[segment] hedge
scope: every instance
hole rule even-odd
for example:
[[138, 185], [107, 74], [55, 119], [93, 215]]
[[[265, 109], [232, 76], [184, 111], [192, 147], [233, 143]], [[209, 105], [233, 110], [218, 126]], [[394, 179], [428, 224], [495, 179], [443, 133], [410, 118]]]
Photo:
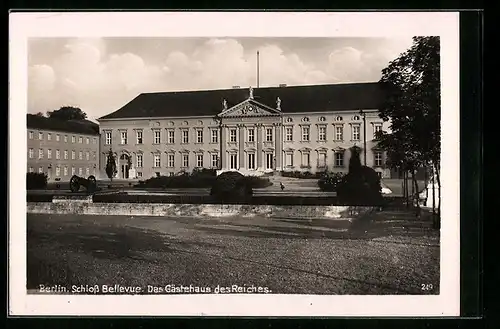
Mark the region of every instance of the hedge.
[[45, 189], [47, 186], [47, 182], [48, 176], [43, 173], [27, 173], [26, 178], [26, 188], [29, 189]]

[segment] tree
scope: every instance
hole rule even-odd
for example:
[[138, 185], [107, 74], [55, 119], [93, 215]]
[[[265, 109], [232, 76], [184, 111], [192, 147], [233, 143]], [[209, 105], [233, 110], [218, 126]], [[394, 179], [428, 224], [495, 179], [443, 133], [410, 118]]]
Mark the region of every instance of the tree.
[[52, 111], [48, 111], [47, 114], [48, 117], [51, 118], [63, 120], [78, 120], [82, 121], [86, 119], [88, 115], [79, 108], [70, 106], [63, 106], [58, 110]]
[[116, 164], [116, 160], [114, 154], [111, 149], [110, 149], [108, 153], [106, 166], [105, 170], [108, 177], [111, 181], [112, 182], [114, 176], [116, 175], [117, 171]]
[[44, 117], [45, 115], [41, 112], [37, 112], [36, 115], [38, 117]]
[[[418, 168], [432, 166], [435, 172], [438, 185], [438, 194], [440, 194], [439, 166], [440, 160], [440, 37], [414, 37], [412, 47], [388, 64], [388, 67], [382, 70], [382, 77], [380, 81], [385, 92], [385, 100], [380, 109], [379, 116], [385, 121], [391, 121], [390, 127], [391, 133], [379, 132], [376, 137], [379, 147], [387, 151], [389, 167], [412, 173], [412, 179], [416, 184], [415, 172]], [[438, 216], [440, 207], [438, 203]]]

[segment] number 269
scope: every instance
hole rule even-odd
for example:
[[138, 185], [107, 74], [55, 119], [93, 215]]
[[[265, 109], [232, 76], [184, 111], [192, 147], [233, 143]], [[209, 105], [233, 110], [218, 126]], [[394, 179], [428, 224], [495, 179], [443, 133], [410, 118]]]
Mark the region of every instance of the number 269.
[[421, 290], [425, 291], [429, 291], [433, 289], [433, 284], [421, 284]]

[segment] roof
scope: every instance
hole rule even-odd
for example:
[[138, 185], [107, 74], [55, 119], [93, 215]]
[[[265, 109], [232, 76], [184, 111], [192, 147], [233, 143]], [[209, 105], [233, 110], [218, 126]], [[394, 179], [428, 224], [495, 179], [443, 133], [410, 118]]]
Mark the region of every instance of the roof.
[[99, 135], [99, 126], [95, 123], [91, 121], [87, 120], [62, 120], [44, 117], [31, 114], [27, 114], [27, 129], [39, 129], [55, 131], [74, 133], [84, 134], [91, 135]]
[[[255, 100], [275, 109], [277, 97], [281, 99], [281, 109], [283, 113], [319, 112], [334, 111], [344, 111], [360, 109], [378, 109], [382, 102], [382, 89], [379, 82], [366, 83], [315, 85], [258, 88], [253, 91]], [[138, 96], [118, 110], [102, 117], [98, 120], [129, 118], [169, 117], [204, 116], [213, 116], [221, 112], [224, 98], [229, 108], [247, 99], [249, 95], [249, 88], [235, 88], [233, 89], [171, 92], [151, 93], [143, 93]]]

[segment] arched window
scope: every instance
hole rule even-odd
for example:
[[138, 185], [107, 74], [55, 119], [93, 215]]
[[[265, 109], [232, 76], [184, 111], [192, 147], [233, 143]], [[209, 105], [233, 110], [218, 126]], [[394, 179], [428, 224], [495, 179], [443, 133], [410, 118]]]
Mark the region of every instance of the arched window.
[[323, 122], [326, 121], [326, 118], [323, 116], [319, 118], [319, 121]]
[[304, 117], [303, 120], [305, 122], [309, 122], [309, 118], [308, 117]]
[[336, 121], [341, 121], [344, 119], [340, 116], [337, 116], [336, 119]]
[[353, 118], [353, 120], [357, 121], [361, 119], [360, 118], [358, 115], [355, 115]]
[[286, 122], [291, 122], [294, 120], [290, 117], [289, 116], [286, 120]]

